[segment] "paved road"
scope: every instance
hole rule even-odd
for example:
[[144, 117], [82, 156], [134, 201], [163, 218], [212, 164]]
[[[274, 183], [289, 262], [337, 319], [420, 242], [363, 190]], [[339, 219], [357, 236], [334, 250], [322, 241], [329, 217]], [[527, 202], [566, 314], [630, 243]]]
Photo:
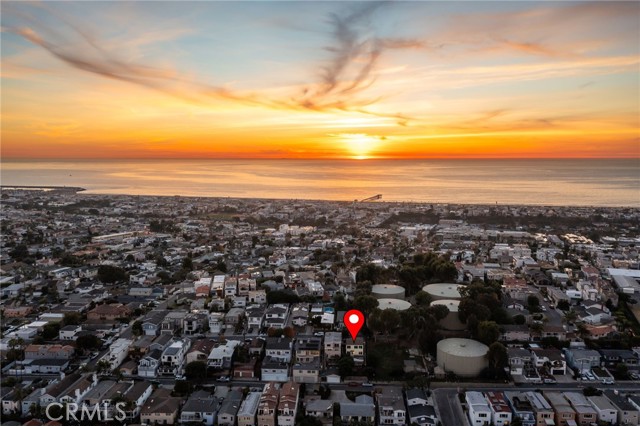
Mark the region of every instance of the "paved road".
[[458, 400], [458, 389], [438, 389], [433, 392], [433, 396], [436, 412], [443, 426], [468, 426], [468, 422], [466, 417]]

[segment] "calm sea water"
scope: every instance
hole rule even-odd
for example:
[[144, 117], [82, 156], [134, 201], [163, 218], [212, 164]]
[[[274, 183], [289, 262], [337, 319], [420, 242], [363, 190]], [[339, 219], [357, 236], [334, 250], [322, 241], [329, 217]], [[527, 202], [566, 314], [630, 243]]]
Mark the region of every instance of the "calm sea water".
[[347, 200], [359, 199], [383, 193], [383, 201], [414, 201], [443, 203], [561, 205], [627, 206], [640, 207], [640, 159], [626, 160], [348, 160], [122, 160], [100, 161], [2, 161], [0, 177], [3, 185], [41, 185], [80, 186], [95, 194], [177, 195], [187, 196]]

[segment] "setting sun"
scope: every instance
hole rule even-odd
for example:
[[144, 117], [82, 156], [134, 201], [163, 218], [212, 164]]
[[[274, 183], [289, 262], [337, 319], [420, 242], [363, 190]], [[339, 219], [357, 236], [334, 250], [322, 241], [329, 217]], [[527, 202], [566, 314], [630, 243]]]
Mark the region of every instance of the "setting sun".
[[347, 149], [351, 155], [351, 158], [356, 159], [366, 159], [371, 157], [371, 154], [379, 144], [379, 138], [365, 134], [360, 133], [356, 134], [343, 134], [339, 135], [344, 142]]

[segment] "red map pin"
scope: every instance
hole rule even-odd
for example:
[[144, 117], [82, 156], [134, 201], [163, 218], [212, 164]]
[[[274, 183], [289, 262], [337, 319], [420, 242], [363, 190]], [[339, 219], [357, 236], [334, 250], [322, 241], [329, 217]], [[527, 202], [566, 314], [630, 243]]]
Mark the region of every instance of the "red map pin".
[[355, 341], [358, 333], [364, 324], [365, 320], [364, 315], [358, 310], [349, 310], [344, 316], [344, 323], [352, 337], [353, 341]]

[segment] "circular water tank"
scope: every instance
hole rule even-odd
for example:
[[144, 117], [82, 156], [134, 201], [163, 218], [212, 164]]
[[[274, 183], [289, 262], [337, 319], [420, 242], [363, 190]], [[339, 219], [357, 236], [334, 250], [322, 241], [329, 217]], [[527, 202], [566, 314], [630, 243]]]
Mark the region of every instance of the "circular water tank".
[[453, 299], [458, 300], [462, 298], [458, 289], [465, 287], [464, 285], [460, 285], [451, 283], [440, 283], [436, 284], [431, 284], [424, 286], [422, 290], [432, 296], [433, 300]]
[[481, 371], [489, 365], [486, 356], [488, 351], [488, 347], [482, 343], [471, 339], [452, 338], [439, 341], [437, 345], [437, 365], [447, 372], [452, 372], [458, 376], [463, 377], [477, 377]]
[[438, 305], [442, 305], [446, 306], [450, 310], [447, 316], [439, 322], [443, 329], [450, 331], [461, 331], [466, 329], [465, 324], [459, 319], [458, 310], [460, 301], [451, 299], [444, 299], [440, 300], [436, 300], [431, 303], [431, 306]]
[[388, 284], [380, 284], [372, 286], [372, 295], [377, 299], [383, 299], [387, 298], [392, 299], [397, 299], [404, 300], [405, 296], [405, 289], [400, 286]]
[[382, 310], [389, 309], [393, 309], [399, 311], [403, 311], [408, 310], [412, 305], [408, 302], [403, 300], [386, 298], [384, 299], [378, 299], [379, 304], [378, 309]]

